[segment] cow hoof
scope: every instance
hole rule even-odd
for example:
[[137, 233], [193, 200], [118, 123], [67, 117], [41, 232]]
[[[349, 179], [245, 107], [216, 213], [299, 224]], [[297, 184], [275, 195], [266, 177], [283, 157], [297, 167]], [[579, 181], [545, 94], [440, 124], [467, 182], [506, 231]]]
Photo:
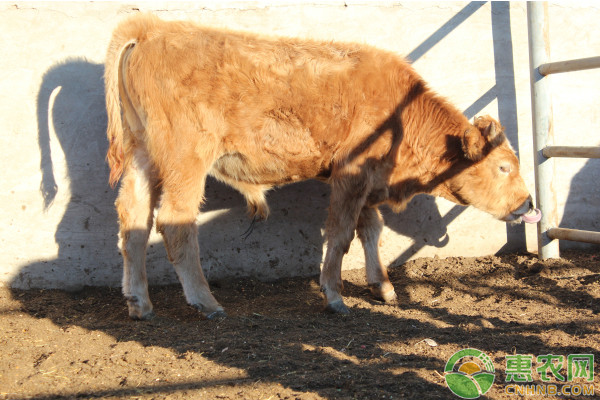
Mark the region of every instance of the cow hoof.
[[351, 312], [350, 311], [346, 305], [344, 304], [342, 300], [338, 300], [331, 303], [328, 303], [325, 309], [325, 311], [330, 312], [328, 313], [343, 314], [348, 314]]
[[394, 290], [391, 290], [391, 291], [384, 293], [381, 294], [381, 297], [384, 302], [391, 304], [396, 304], [398, 299], [396, 294]]
[[227, 317], [227, 315], [225, 311], [223, 310], [218, 310], [207, 314], [205, 313], [203, 313], [203, 314], [207, 320], [214, 320], [223, 319]]
[[156, 316], [155, 315], [153, 311], [151, 311], [144, 314], [140, 315], [139, 316], [136, 312], [135, 314], [130, 313], [130, 317], [132, 320], [141, 321], [147, 321], [152, 319]]
[[127, 301], [129, 317], [134, 320], [149, 320], [154, 317], [153, 308], [151, 303], [142, 301], [138, 296], [125, 296]]
[[397, 303], [397, 296], [393, 287], [391, 284], [384, 284], [378, 283], [376, 284], [371, 284], [370, 289], [373, 296], [378, 300], [385, 301], [383, 302], [393, 304]]
[[199, 304], [193, 304], [192, 306], [196, 309], [203, 315], [205, 319], [209, 320], [213, 320], [225, 318], [227, 316], [224, 310], [220, 307], [213, 311], [206, 310], [204, 309], [206, 308]]

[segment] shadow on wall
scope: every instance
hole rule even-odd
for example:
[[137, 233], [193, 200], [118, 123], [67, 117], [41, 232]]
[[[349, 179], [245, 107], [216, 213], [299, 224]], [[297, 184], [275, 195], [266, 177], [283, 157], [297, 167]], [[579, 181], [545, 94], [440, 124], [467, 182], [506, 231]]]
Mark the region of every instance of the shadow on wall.
[[[103, 66], [90, 63], [82, 59], [71, 59], [53, 67], [44, 75], [37, 99], [38, 141], [41, 159], [40, 167], [42, 175], [40, 187], [45, 211], [58, 206], [54, 201], [69, 196], [64, 214], [55, 231], [55, 240], [58, 246], [58, 255], [56, 259], [37, 262], [23, 267], [11, 284], [16, 287], [61, 287], [61, 282], [88, 284], [103, 280], [97, 276], [96, 266], [107, 267], [106, 259], [117, 253], [114, 245], [118, 228], [113, 224], [117, 214], [109, 207], [114, 201], [114, 193], [107, 188], [108, 169], [104, 162], [107, 145], [104, 133], [107, 119], [104, 105]], [[67, 177], [61, 177], [56, 175], [63, 172], [61, 154], [53, 154], [51, 150], [62, 150]], [[53, 140], [58, 140], [60, 147], [53, 144]]]
[[[518, 155], [519, 149], [519, 139], [513, 53], [509, 2], [491, 2], [491, 24], [493, 41], [494, 71], [496, 84], [465, 109], [463, 113], [467, 118], [472, 119], [488, 105], [496, 99], [498, 100], [498, 118], [504, 127], [506, 135]], [[384, 213], [386, 224], [391, 228], [409, 225], [412, 234], [406, 235], [416, 238], [414, 245], [394, 260], [390, 265], [398, 265], [404, 263], [425, 246], [444, 247], [447, 243], [447, 226], [464, 211], [464, 207], [454, 206], [446, 215], [442, 216], [432, 199], [422, 200], [423, 196], [417, 196], [409, 206], [406, 213], [395, 215], [391, 213]], [[470, 2], [464, 8], [432, 34], [427, 39], [408, 54], [407, 58], [413, 62], [417, 60], [436, 44], [443, 40], [446, 36], [483, 6], [486, 2]], [[512, 225], [506, 224], [506, 230], [507, 238], [506, 243], [496, 254], [526, 250], [525, 228], [521, 225]], [[413, 219], [404, 220], [410, 213], [410, 209], [419, 209], [419, 213], [429, 216], [419, 236], [418, 231], [420, 222]]]
[[[563, 217], [558, 225], [563, 228], [577, 229], [600, 232], [600, 186], [597, 179], [600, 169], [600, 160], [594, 159], [590, 159], [578, 173], [572, 178], [568, 197], [565, 205]], [[589, 249], [593, 247], [600, 248], [600, 245], [594, 245], [577, 242], [561, 241], [560, 243], [561, 251], [568, 247], [569, 248]], [[560, 163], [561, 159], [556, 162]]]
[[[11, 284], [15, 287], [64, 287], [64, 282], [76, 289], [84, 285], [120, 285], [122, 261], [117, 248], [118, 224], [113, 204], [117, 193], [108, 187], [108, 169], [104, 159], [107, 146], [105, 134], [107, 118], [104, 103], [103, 66], [75, 58], [55, 66], [45, 73], [38, 97], [38, 129], [42, 177], [41, 188], [45, 207], [49, 209], [60, 190], [70, 193], [68, 204], [55, 233], [55, 239], [59, 249], [57, 258], [34, 263], [23, 267]], [[245, 241], [240, 238], [249, 225], [242, 196], [235, 191], [213, 180], [208, 180], [206, 192], [207, 200], [202, 210], [205, 214], [230, 208], [228, 213], [215, 213], [200, 225], [199, 236], [203, 269], [209, 280], [227, 276], [249, 275], [260, 278], [318, 274], [322, 256], [322, 232], [328, 206], [329, 186], [318, 182], [309, 181], [283, 187], [269, 193], [269, 201], [272, 212], [268, 222], [259, 225], [251, 236]], [[494, 43], [496, 85], [465, 110], [465, 116], [471, 118], [498, 97], [500, 118], [514, 147], [518, 142], [516, 102], [509, 7], [508, 3], [493, 3], [491, 20]], [[416, 196], [403, 214], [394, 214], [387, 210], [383, 212], [387, 226], [402, 235], [413, 238], [414, 245], [391, 264], [402, 264], [425, 246], [444, 247], [448, 242], [447, 227], [464, 209], [458, 205], [442, 217], [432, 197]], [[410, 54], [413, 62], [479, 9], [484, 2], [471, 2]], [[161, 244], [148, 249], [148, 275], [150, 283], [158, 281], [162, 283], [176, 282], [177, 278], [166, 260], [164, 248]], [[63, 181], [55, 178], [56, 155], [51, 153], [51, 142], [49, 112], [52, 117], [53, 128], [65, 158], [68, 176]], [[524, 229], [519, 226], [507, 229], [507, 243], [503, 251], [523, 250], [525, 246]], [[57, 182], [68, 182], [68, 187], [60, 187]], [[265, 273], [264, 264], [265, 254], [269, 265]]]

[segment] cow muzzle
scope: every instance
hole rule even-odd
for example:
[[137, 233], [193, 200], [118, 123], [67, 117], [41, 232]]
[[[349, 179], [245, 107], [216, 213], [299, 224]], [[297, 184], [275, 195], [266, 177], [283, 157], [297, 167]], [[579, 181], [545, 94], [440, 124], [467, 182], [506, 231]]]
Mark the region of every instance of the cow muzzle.
[[521, 204], [517, 209], [513, 211], [502, 220], [513, 223], [519, 223], [523, 221], [530, 223], [537, 223], [541, 218], [541, 212], [534, 207], [533, 201], [531, 196], [529, 196], [526, 201]]

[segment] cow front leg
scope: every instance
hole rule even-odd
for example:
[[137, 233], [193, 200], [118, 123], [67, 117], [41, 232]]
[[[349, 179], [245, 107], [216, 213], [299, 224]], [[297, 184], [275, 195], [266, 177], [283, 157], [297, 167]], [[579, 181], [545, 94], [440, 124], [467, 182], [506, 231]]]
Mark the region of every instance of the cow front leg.
[[369, 287], [375, 297], [389, 303], [398, 300], [393, 286], [389, 280], [387, 269], [382, 265], [379, 254], [379, 242], [381, 233], [383, 229], [383, 220], [377, 208], [369, 207], [364, 207], [360, 213], [357, 225], [357, 234], [362, 244], [365, 254], [366, 276]]
[[208, 283], [203, 273], [200, 262], [197, 227], [195, 220], [203, 194], [203, 190], [195, 196], [192, 191], [187, 198], [180, 191], [175, 198], [172, 191], [164, 193], [162, 201], [157, 218], [157, 229], [162, 234], [168, 257], [175, 269], [183, 289], [185, 297], [188, 303], [198, 310], [208, 319], [225, 316], [224, 310], [211, 293]]
[[149, 297], [145, 263], [148, 238], [153, 221], [153, 210], [155, 206], [158, 194], [152, 179], [151, 167], [144, 152], [139, 150], [134, 153], [132, 161], [125, 171], [118, 197], [115, 203], [119, 219], [120, 229], [120, 246], [124, 262], [122, 285], [122, 290], [128, 305], [129, 316], [134, 319], [150, 319], [153, 315], [153, 308]]
[[359, 213], [365, 203], [366, 191], [354, 190], [352, 194], [342, 190], [353, 186], [343, 183], [333, 182], [331, 200], [326, 228], [327, 247], [320, 279], [320, 286], [326, 302], [326, 311], [345, 314], [349, 312], [341, 294], [343, 287], [341, 276], [342, 262], [344, 256], [348, 251], [353, 239]]

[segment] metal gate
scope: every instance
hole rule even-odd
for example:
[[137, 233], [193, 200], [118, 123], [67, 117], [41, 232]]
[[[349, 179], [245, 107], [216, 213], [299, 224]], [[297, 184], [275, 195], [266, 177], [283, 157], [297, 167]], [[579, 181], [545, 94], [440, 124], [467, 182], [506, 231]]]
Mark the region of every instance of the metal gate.
[[546, 2], [529, 2], [527, 4], [527, 11], [529, 42], [529, 53], [531, 72], [531, 85], [535, 163], [535, 171], [536, 191], [538, 206], [542, 212], [542, 218], [538, 225], [538, 244], [539, 256], [543, 259], [559, 257], [559, 240], [567, 240], [600, 244], [600, 232], [596, 232], [573, 229], [558, 228], [558, 214], [555, 187], [554, 157], [600, 158], [600, 147], [555, 146], [549, 85], [545, 75], [595, 68], [600, 68], [600, 57], [595, 57], [556, 62], [549, 61], [548, 6]]

